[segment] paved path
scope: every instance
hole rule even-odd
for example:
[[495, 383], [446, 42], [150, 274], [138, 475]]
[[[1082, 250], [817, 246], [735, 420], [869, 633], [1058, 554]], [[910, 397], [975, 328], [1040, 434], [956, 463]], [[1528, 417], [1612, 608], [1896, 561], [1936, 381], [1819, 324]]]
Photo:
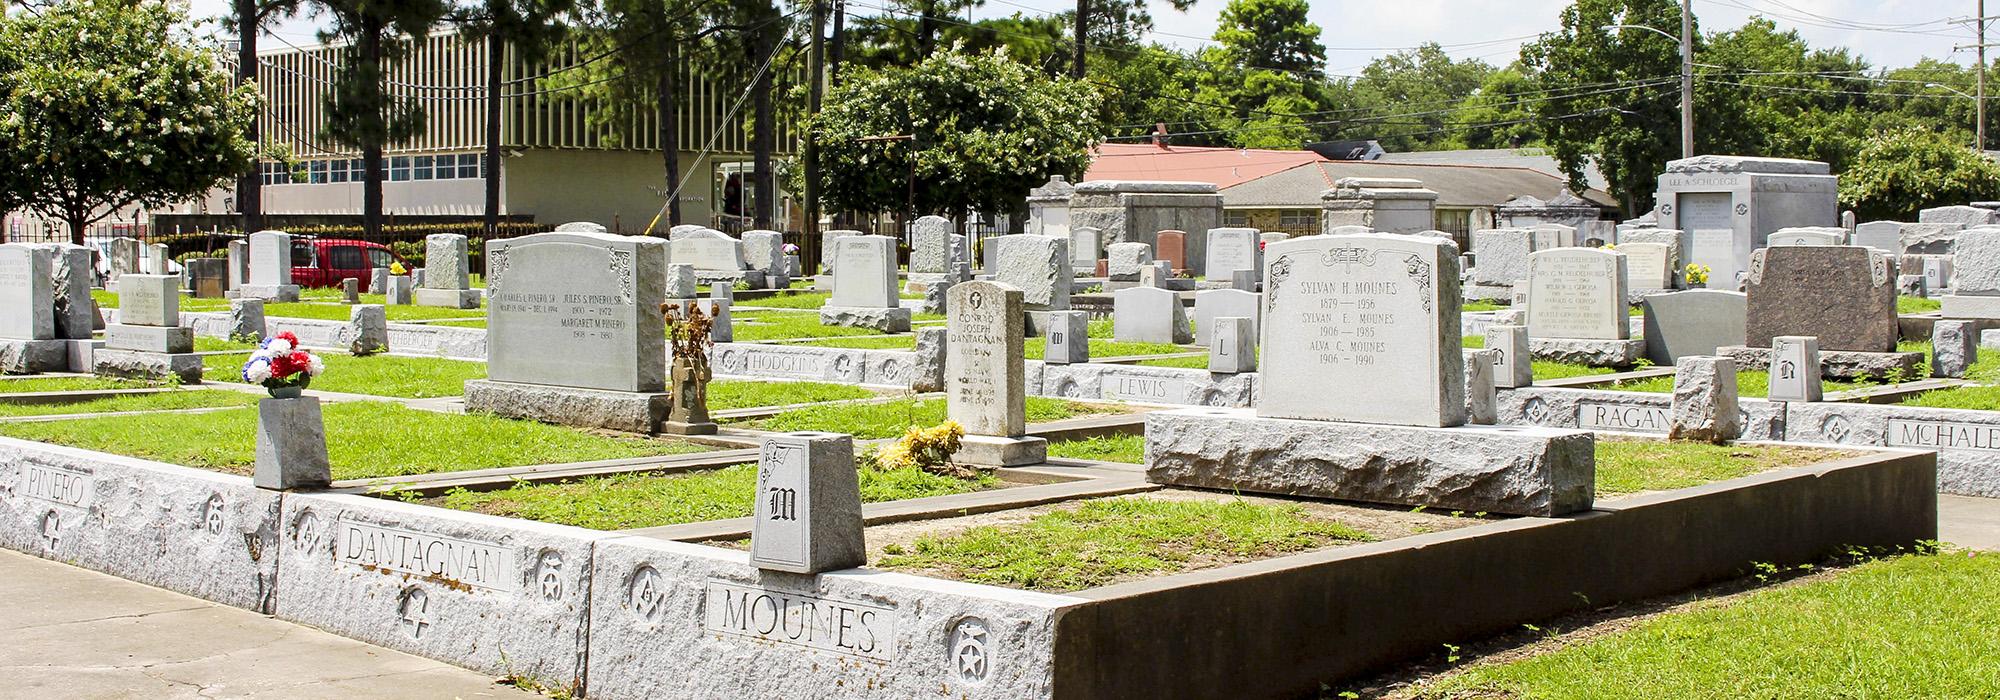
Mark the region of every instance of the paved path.
[[1941, 495], [1939, 501], [1940, 540], [1970, 548], [1990, 550], [2000, 550], [2000, 499], [1994, 499], [1949, 495]]
[[[0, 550], [0, 667], [0, 698], [503, 698], [526, 700], [542, 696], [491, 683], [484, 675], [233, 608], [10, 551]], [[2000, 550], [2000, 500], [1946, 495], [1939, 502], [1941, 539], [1961, 546]]]
[[160, 698], [507, 698], [522, 700], [542, 697], [493, 683], [487, 676], [423, 658], [381, 648], [254, 613], [6, 550], [0, 550], [0, 680], [0, 698]]

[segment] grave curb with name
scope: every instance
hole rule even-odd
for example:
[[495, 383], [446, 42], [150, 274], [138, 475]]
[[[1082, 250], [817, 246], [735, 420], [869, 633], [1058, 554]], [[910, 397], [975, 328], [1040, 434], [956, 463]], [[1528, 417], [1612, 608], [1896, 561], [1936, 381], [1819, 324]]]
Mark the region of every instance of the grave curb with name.
[[[1664, 393], [1531, 387], [1498, 391], [1498, 424], [1654, 434], [1664, 437], [1671, 428], [1672, 396]], [[1738, 403], [1741, 440], [1784, 440], [1786, 427], [1786, 404], [1742, 397]]]
[[262, 613], [271, 612], [278, 558], [260, 555], [277, 547], [279, 495], [255, 489], [249, 478], [73, 448], [0, 437], [0, 531], [0, 546], [204, 599]]
[[1937, 484], [1940, 492], [1988, 498], [2000, 497], [2000, 412], [1963, 409], [1947, 409], [1853, 403], [1818, 402], [1789, 404], [1784, 440], [1791, 442], [1881, 448], [1938, 451]]
[[[593, 561], [589, 660], [590, 696], [610, 700], [674, 697], [913, 697], [944, 693], [953, 697], [1049, 697], [1053, 692], [1057, 626], [1061, 611], [1085, 604], [1085, 599], [862, 569], [812, 576], [761, 572], [750, 565], [747, 552], [639, 537], [619, 537], [599, 541]], [[833, 625], [783, 627], [761, 612], [805, 608], [835, 617]]]
[[1147, 480], [1153, 483], [1507, 514], [1554, 516], [1590, 509], [1594, 495], [1594, 436], [1573, 430], [1472, 426], [1440, 428], [1258, 417], [1248, 409], [1180, 409], [1146, 414]]
[[279, 537], [272, 549], [282, 561], [277, 590], [277, 617], [373, 644], [444, 661], [489, 674], [518, 673], [562, 688], [583, 677], [593, 544], [612, 535], [580, 528], [436, 508], [365, 496], [291, 493], [285, 496]]
[[1231, 375], [1213, 373], [1203, 369], [1090, 363], [1062, 365], [1029, 362], [1029, 393], [1038, 396], [1086, 400], [1118, 400], [1158, 404], [1238, 408], [1253, 406], [1259, 374], [1252, 372]]
[[717, 343], [712, 352], [712, 365], [716, 374], [743, 377], [769, 377], [893, 387], [911, 387], [925, 369], [922, 361], [912, 351], [866, 350], [797, 345], [780, 345], [761, 343]]

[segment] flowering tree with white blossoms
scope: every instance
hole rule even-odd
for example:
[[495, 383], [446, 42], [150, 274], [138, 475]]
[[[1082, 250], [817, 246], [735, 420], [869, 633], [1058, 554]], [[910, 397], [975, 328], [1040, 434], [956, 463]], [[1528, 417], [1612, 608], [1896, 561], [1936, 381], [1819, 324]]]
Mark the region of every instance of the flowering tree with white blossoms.
[[81, 244], [85, 226], [129, 205], [162, 206], [198, 196], [254, 167], [255, 144], [244, 134], [260, 108], [255, 86], [234, 86], [213, 52], [197, 49], [181, 26], [185, 15], [165, 3], [139, 0], [63, 0], [35, 13], [20, 13], [0, 21], [0, 161], [13, 172], [0, 181], [0, 207], [11, 203], [69, 223], [72, 242]]
[[828, 93], [822, 110], [806, 126], [817, 140], [821, 196], [831, 209], [868, 212], [903, 210], [908, 199], [918, 213], [1007, 212], [1022, 204], [1030, 189], [1047, 181], [1050, 175], [1080, 176], [1091, 161], [1091, 150], [1105, 135], [1098, 114], [1101, 97], [1093, 86], [1080, 81], [1044, 76], [995, 52], [973, 54], [941, 50], [914, 67], [857, 72]]

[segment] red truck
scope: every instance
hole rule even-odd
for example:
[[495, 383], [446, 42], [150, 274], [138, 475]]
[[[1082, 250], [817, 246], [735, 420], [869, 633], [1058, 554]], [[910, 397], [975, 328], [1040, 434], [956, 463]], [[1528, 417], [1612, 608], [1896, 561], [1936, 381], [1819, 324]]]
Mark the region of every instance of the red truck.
[[356, 278], [366, 290], [374, 268], [388, 268], [394, 263], [402, 263], [406, 269], [410, 267], [386, 245], [349, 239], [296, 238], [292, 241], [293, 283], [302, 287], [338, 287], [344, 278]]

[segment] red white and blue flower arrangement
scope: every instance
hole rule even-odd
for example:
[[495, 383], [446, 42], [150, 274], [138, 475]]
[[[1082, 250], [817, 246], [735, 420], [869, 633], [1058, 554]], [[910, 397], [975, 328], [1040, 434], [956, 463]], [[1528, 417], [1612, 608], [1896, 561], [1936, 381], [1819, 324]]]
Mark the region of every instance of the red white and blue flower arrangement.
[[312, 379], [325, 371], [322, 359], [298, 347], [297, 336], [288, 331], [279, 333], [263, 341], [246, 362], [242, 370], [243, 381], [265, 387], [274, 397], [287, 398], [299, 396]]

